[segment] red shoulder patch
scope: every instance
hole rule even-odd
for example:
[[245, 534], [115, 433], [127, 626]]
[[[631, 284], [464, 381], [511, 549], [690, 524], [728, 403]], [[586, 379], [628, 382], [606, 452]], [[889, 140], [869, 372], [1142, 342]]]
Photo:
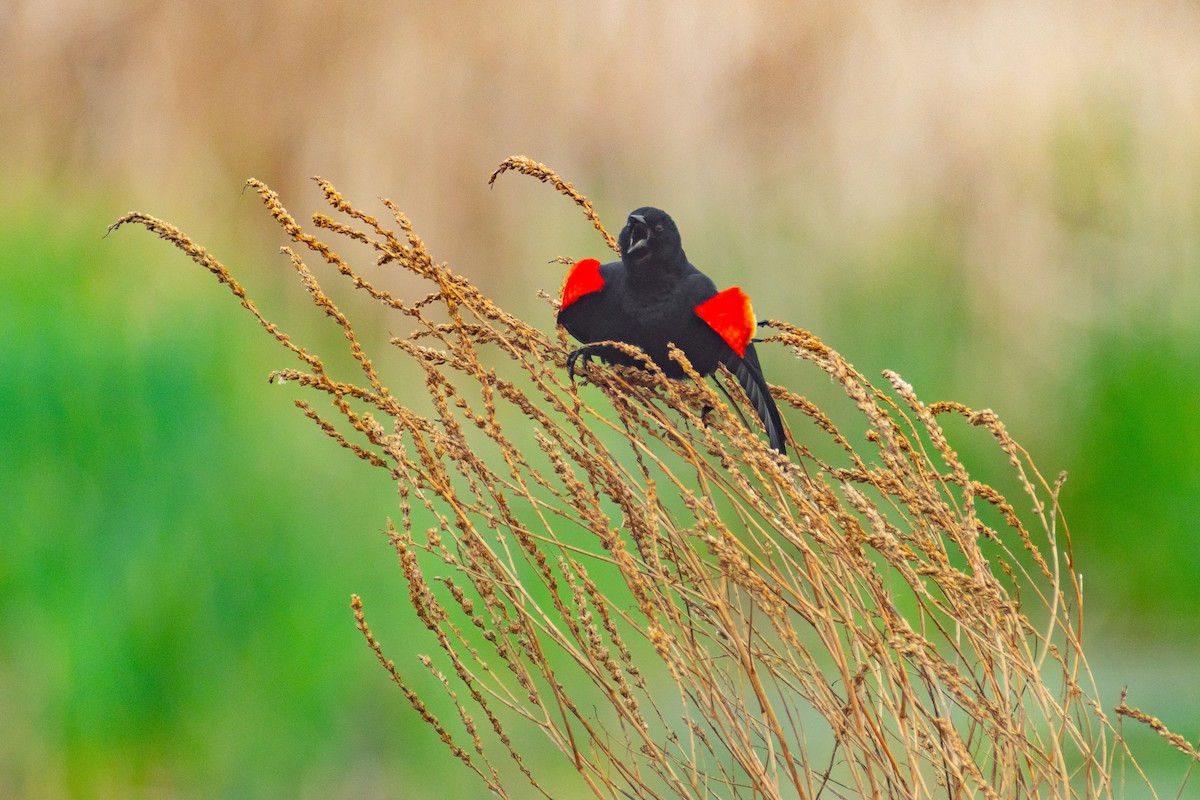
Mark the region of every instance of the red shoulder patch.
[[563, 283], [561, 291], [561, 302], [560, 311], [565, 309], [581, 297], [600, 290], [604, 285], [604, 279], [600, 272], [600, 262], [595, 259], [583, 259], [574, 264]]
[[695, 308], [695, 313], [699, 316], [721, 336], [740, 357], [744, 357], [745, 350], [752, 337], [757, 324], [749, 298], [739, 287], [732, 287], [717, 294]]

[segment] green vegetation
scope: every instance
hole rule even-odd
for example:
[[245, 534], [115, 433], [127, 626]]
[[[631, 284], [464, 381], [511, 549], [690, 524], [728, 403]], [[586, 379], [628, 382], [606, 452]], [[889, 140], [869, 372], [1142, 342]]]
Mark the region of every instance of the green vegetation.
[[290, 405], [290, 390], [266, 384], [265, 375], [280, 358], [214, 284], [153, 241], [100, 238], [111, 219], [91, 213], [51, 233], [36, 215], [0, 231], [0, 481], [4, 499], [0, 506], [0, 703], [5, 721], [0, 739], [0, 795], [11, 797], [170, 795], [278, 797], [307, 789], [321, 795], [360, 796], [376, 785], [455, 786], [459, 777], [411, 768], [428, 758], [437, 742], [405, 735], [411, 722], [356, 632], [347, 604], [352, 590], [385, 602], [405, 595], [390, 549], [380, 533], [396, 505], [394, 487], [336, 451]]
[[[101, 240], [111, 212], [84, 213], [48, 225], [48, 213], [11, 217], [0, 234], [0, 532], [0, 699], [9, 721], [0, 737], [0, 795], [100, 797], [168, 793], [268, 797], [300, 791], [349, 795], [369, 792], [481, 791], [470, 774], [455, 768], [370, 657], [345, 605], [352, 590], [373, 601], [372, 628], [395, 659], [406, 658], [411, 621], [401, 613], [408, 595], [387, 540], [378, 534], [398, 506], [394, 486], [325, 439], [291, 404], [293, 388], [266, 385], [268, 370], [293, 366], [211, 278], [160, 243], [128, 235]], [[1063, 398], [1037, 396], [1003, 415], [1036, 421], [1041, 407], [1070, 407], [1067, 423], [1022, 439], [1046, 469], [1072, 472], [1064, 496], [1088, 603], [1101, 635], [1089, 639], [1092, 665], [1112, 707], [1117, 686], [1131, 684], [1133, 702], [1179, 726], [1200, 717], [1200, 698], [1141, 665], [1127, 679], [1105, 675], [1106, 664], [1131, 665], [1124, 641], [1167, 662], [1186, 651], [1200, 627], [1193, 610], [1199, 567], [1190, 517], [1200, 493], [1196, 432], [1200, 357], [1187, 336], [1163, 334], [1154, 319], [1103, 333], [1078, 362], [1058, 365]], [[909, 369], [889, 346], [923, 351], [920, 331], [946, 331], [948, 302], [895, 278], [861, 317], [865, 367], [878, 358], [938, 400], [971, 358], [972, 338], [939, 336], [938, 354]], [[296, 286], [262, 277], [290, 270], [283, 257], [252, 269], [268, 287], [258, 300], [287, 308]], [[898, 239], [892, 258], [917, 269], [931, 261], [927, 234]], [[1182, 773], [1180, 756], [1151, 747], [1142, 764], [1172, 784]], [[344, 347], [313, 314], [292, 324], [305, 341]], [[888, 308], [903, 310], [905, 338], [885, 345]], [[863, 301], [849, 286], [829, 305], [848, 309]], [[855, 342], [838, 341], [852, 359]]]

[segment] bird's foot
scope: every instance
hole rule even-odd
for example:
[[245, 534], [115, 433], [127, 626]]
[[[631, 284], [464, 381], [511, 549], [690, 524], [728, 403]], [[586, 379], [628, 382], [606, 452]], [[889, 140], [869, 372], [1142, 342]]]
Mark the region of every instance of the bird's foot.
[[566, 364], [568, 371], [569, 379], [573, 382], [575, 378], [576, 364], [582, 358], [583, 362], [580, 368], [581, 372], [586, 369], [590, 362], [597, 355], [598, 349], [595, 345], [586, 345], [569, 353], [566, 360]]

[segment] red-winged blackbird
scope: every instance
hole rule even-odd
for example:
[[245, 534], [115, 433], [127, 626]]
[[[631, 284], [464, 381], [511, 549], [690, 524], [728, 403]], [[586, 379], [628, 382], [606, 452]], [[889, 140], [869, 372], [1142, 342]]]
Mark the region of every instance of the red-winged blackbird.
[[757, 326], [748, 297], [737, 286], [718, 292], [714, 283], [687, 260], [676, 224], [664, 211], [646, 206], [631, 213], [618, 239], [621, 260], [601, 265], [595, 258], [577, 261], [564, 281], [558, 323], [586, 346], [571, 352], [566, 363], [573, 379], [577, 360], [598, 356], [611, 365], [644, 366], [643, 362], [609, 346], [589, 344], [604, 341], [618, 341], [639, 347], [669, 378], [681, 379], [685, 374], [681, 366], [669, 357], [668, 343], [673, 341], [700, 375], [711, 375], [720, 363], [726, 365], [737, 378], [762, 421], [772, 448], [786, 453], [781, 417], [766, 384], [751, 338]]

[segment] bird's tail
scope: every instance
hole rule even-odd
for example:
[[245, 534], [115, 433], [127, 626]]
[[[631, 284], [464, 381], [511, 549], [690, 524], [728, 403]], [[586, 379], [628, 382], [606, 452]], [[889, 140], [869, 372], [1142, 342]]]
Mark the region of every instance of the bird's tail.
[[722, 361], [735, 375], [763, 424], [771, 447], [786, 456], [786, 448], [781, 417], [764, 377], [755, 349], [752, 344], [746, 347], [744, 357], [738, 357], [731, 349]]

